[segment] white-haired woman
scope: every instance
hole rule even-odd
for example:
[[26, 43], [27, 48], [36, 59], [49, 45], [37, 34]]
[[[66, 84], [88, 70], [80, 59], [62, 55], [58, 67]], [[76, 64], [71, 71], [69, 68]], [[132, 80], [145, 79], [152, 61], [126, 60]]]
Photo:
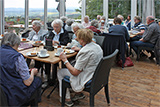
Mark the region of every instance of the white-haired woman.
[[16, 34], [12, 33], [8, 33], [6, 34], [5, 34], [2, 40], [0, 50], [0, 60], [1, 58], [0, 64], [1, 68], [0, 73], [1, 74], [0, 79], [0, 84], [7, 97], [8, 105], [9, 106], [21, 106], [26, 103], [32, 101], [30, 100], [37, 99], [33, 102], [39, 101], [37, 100], [42, 96], [40, 95], [41, 89], [41, 80], [40, 78], [35, 76], [38, 72], [37, 69], [32, 69], [30, 73], [29, 74], [29, 69], [24, 58], [22, 54], [18, 52], [18, 47], [20, 43], [20, 39]]
[[89, 16], [85, 16], [84, 18], [84, 22], [83, 20], [82, 24], [84, 27], [85, 28], [89, 27], [91, 24], [89, 21]]
[[52, 26], [54, 30], [51, 32], [50, 31], [49, 38], [50, 36], [53, 40], [53, 44], [67, 45], [67, 42], [68, 44], [71, 40], [69, 38], [67, 31], [62, 28], [63, 27], [63, 23], [62, 20], [58, 19], [56, 19], [51, 23], [51, 27]]
[[80, 50], [82, 46], [80, 44], [77, 40], [76, 37], [77, 39], [76, 33], [78, 30], [84, 28], [82, 24], [76, 22], [71, 25], [72, 30], [74, 33], [73, 37], [71, 38], [73, 38], [71, 43], [69, 43], [67, 44], [67, 48], [70, 48], [76, 51], [79, 51]]
[[42, 37], [48, 33], [48, 31], [46, 30], [44, 30], [40, 27], [42, 26], [40, 21], [36, 20], [35, 19], [32, 23], [32, 27], [33, 25], [32, 30], [29, 34], [29, 35], [28, 39], [32, 41], [41, 41], [39, 40], [43, 41], [44, 39], [44, 37]]

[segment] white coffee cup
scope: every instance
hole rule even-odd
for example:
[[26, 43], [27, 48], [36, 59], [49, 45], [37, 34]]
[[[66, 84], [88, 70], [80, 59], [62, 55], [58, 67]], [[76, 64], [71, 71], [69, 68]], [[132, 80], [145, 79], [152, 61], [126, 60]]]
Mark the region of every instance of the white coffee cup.
[[57, 52], [58, 56], [62, 51], [63, 53], [63, 49], [61, 48], [57, 48]]
[[40, 51], [40, 55], [43, 56], [45, 56], [47, 54], [47, 50], [45, 49], [41, 49]]

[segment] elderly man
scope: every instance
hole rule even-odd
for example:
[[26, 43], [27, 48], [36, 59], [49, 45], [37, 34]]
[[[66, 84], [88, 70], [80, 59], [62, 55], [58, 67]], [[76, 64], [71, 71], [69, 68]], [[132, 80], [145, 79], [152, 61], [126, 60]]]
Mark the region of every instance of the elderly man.
[[[148, 16], [146, 19], [146, 21], [148, 25], [148, 26], [144, 33], [143, 32], [143, 36], [139, 41], [135, 41], [131, 42], [131, 46], [136, 53], [137, 53], [137, 47], [141, 46], [146, 47], [152, 47], [150, 48], [154, 47], [155, 44], [157, 40], [160, 35], [159, 25], [155, 22], [155, 18], [152, 16]], [[151, 52], [151, 57], [149, 58], [153, 58], [154, 56], [153, 52]]]
[[43, 30], [41, 27], [41, 22], [37, 20], [36, 20], [32, 22], [32, 27], [33, 25], [32, 29], [33, 29], [29, 34], [29, 35], [28, 39], [32, 41], [41, 41], [39, 40], [43, 41], [44, 39], [44, 37], [42, 37], [48, 33], [48, 31], [47, 30]]
[[56, 44], [60, 45], [58, 44], [63, 45], [67, 45], [67, 42], [68, 44], [71, 40], [69, 38], [67, 31], [62, 28], [63, 27], [63, 23], [62, 20], [58, 19], [56, 19], [51, 23], [51, 27], [52, 26], [54, 30], [51, 32], [50, 31], [49, 38], [50, 36], [53, 40], [53, 44], [55, 45]]

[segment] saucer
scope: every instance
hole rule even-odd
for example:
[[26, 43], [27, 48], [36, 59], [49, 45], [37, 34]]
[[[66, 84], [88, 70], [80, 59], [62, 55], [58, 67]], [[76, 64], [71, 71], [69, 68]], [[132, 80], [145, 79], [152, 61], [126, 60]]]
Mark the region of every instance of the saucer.
[[49, 57], [49, 54], [44, 55], [38, 54], [38, 57], [42, 58]]
[[61, 54], [55, 53], [55, 56], [59, 56]]
[[31, 55], [31, 52], [27, 52], [29, 53], [26, 53], [26, 55], [32, 57], [37, 56], [37, 54], [33, 55]]

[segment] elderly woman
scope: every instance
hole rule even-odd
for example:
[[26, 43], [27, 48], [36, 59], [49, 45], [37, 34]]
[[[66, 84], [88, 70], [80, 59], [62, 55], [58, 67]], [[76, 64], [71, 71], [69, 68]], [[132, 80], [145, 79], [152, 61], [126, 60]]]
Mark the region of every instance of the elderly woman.
[[91, 20], [91, 26], [87, 28], [90, 29], [94, 32], [98, 34], [100, 34], [102, 32], [96, 28], [100, 27], [99, 26], [99, 24], [97, 20], [93, 20], [92, 22]]
[[80, 50], [82, 46], [80, 44], [77, 40], [76, 33], [78, 30], [83, 28], [83, 25], [79, 23], [76, 22], [71, 25], [72, 30], [74, 33], [73, 37], [72, 42], [67, 44], [68, 49], [69, 48], [72, 48], [73, 50], [78, 51]]
[[41, 27], [41, 22], [37, 20], [36, 20], [32, 22], [32, 27], [33, 25], [32, 30], [29, 34], [29, 35], [28, 39], [32, 41], [41, 41], [39, 40], [43, 41], [44, 39], [44, 37], [42, 37], [48, 33], [48, 31], [47, 30], [43, 30]]
[[84, 18], [84, 22], [83, 20], [82, 24], [84, 27], [85, 28], [89, 27], [91, 23], [89, 21], [89, 16], [85, 16]]
[[[16, 34], [12, 33], [7, 33], [3, 38], [1, 43], [0, 52], [0, 59], [1, 59], [0, 63], [1, 67], [0, 74], [1, 74], [0, 78], [0, 82], [1, 86], [7, 97], [8, 105], [11, 106], [21, 106], [24, 104], [29, 102], [33, 99], [39, 99], [41, 96], [40, 97], [41, 85], [41, 79], [34, 76], [38, 73], [37, 69], [32, 69], [29, 73], [29, 69], [23, 56], [23, 55], [18, 52], [18, 47], [20, 43], [20, 39]], [[37, 103], [38, 100], [36, 100]]]
[[63, 27], [63, 23], [62, 20], [58, 19], [56, 19], [51, 23], [51, 27], [52, 26], [54, 30], [51, 32], [50, 31], [49, 38], [50, 36], [53, 40], [53, 44], [67, 45], [67, 42], [68, 44], [71, 40], [69, 38], [67, 31], [62, 28]]
[[[58, 74], [60, 96], [61, 98], [62, 94], [61, 92], [62, 86], [62, 80], [65, 76], [69, 76], [70, 77], [71, 85], [72, 89], [76, 92], [80, 92], [84, 89], [84, 85], [85, 85], [87, 81], [89, 81], [92, 77], [98, 64], [103, 56], [103, 52], [100, 46], [95, 43], [92, 42], [93, 32], [89, 29], [81, 29], [77, 31], [77, 39], [82, 46], [83, 46], [79, 52], [78, 53], [76, 57], [76, 62], [74, 68], [68, 61], [66, 56], [63, 51], [59, 56], [62, 61], [63, 61], [67, 68], [61, 69], [58, 71], [57, 76]], [[71, 101], [70, 94], [69, 90], [67, 88], [66, 99], [66, 105], [68, 106], [72, 106], [73, 104], [73, 102]], [[83, 93], [77, 93], [73, 99], [72, 100], [76, 100], [82, 98], [84, 98], [82, 94]]]

